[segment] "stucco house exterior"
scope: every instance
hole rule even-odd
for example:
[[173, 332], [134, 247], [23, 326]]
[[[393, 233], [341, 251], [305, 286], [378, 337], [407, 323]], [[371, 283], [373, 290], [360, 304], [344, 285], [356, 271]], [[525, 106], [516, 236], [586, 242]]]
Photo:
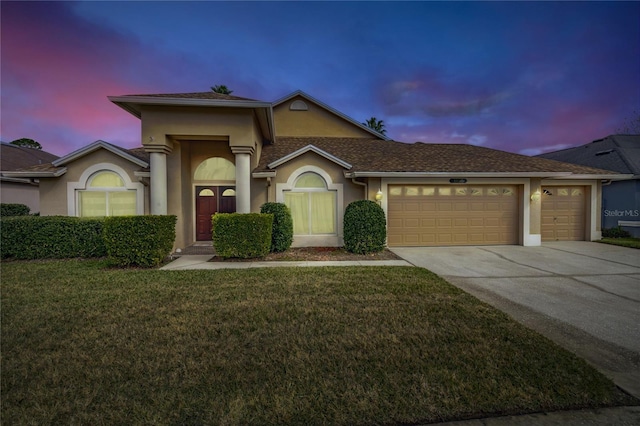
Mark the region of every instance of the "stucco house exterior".
[[23, 176], [19, 177], [14, 177], [4, 176], [2, 172], [10, 172], [27, 168], [36, 165], [47, 164], [59, 158], [53, 154], [42, 150], [14, 145], [3, 142], [0, 145], [0, 202], [10, 204], [22, 204], [27, 205], [32, 213], [40, 212], [39, 184], [38, 180], [33, 178]]
[[[388, 245], [395, 246], [471, 245], [508, 244], [535, 246], [547, 240], [598, 240], [601, 236], [601, 181], [625, 178], [616, 172], [540, 158], [529, 157], [476, 146], [395, 142], [372, 130], [304, 92], [296, 91], [272, 103], [211, 92], [114, 96], [108, 100], [141, 120], [141, 147], [130, 151], [100, 140], [47, 164], [15, 175], [40, 178], [41, 215], [99, 216], [121, 214], [175, 214], [178, 218], [175, 248], [182, 248], [211, 238], [211, 215], [216, 212], [258, 212], [264, 202], [285, 202], [291, 209], [294, 220], [294, 246], [342, 246], [343, 214], [347, 204], [360, 199], [375, 200], [378, 193], [388, 221]], [[544, 202], [543, 193], [550, 190], [559, 194], [550, 202]]]
[[626, 230], [635, 237], [640, 237], [640, 135], [627, 135], [617, 134], [605, 137], [580, 146], [539, 155], [539, 157], [615, 171], [619, 173], [633, 176], [630, 180], [608, 181], [603, 184], [601, 214], [603, 228], [614, 228], [618, 226]]

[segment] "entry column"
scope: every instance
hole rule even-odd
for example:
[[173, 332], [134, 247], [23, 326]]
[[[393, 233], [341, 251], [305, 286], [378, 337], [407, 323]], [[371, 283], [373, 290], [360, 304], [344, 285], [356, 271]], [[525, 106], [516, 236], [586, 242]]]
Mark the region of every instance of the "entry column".
[[230, 148], [235, 155], [236, 177], [236, 211], [239, 213], [250, 213], [251, 206], [250, 203], [250, 182], [251, 176], [250, 171], [250, 159], [254, 151], [254, 147], [236, 146]]
[[167, 215], [167, 155], [168, 151], [164, 150], [150, 151], [150, 213], [153, 215]]

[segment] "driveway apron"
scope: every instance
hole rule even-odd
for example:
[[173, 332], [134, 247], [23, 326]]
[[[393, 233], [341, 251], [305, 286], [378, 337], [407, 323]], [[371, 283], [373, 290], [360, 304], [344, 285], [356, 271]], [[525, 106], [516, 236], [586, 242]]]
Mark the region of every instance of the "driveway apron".
[[429, 269], [466, 291], [502, 310], [517, 320], [587, 360], [629, 393], [640, 398], [640, 250], [589, 242], [555, 242], [536, 247], [509, 246], [393, 248], [393, 252], [415, 265]]

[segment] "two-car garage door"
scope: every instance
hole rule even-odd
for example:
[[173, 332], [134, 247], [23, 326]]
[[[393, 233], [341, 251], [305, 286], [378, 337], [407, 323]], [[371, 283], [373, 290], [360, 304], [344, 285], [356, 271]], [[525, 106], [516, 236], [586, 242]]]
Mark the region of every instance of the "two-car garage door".
[[[519, 204], [518, 187], [514, 185], [388, 185], [388, 246], [431, 246], [476, 245], [519, 244]], [[586, 233], [586, 208], [587, 194], [584, 186], [551, 186], [542, 188], [541, 201], [541, 236], [543, 241], [551, 241], [584, 240]]]
[[514, 185], [479, 185], [469, 186], [447, 185], [388, 185], [388, 245], [393, 246], [480, 245], [503, 244], [518, 244], [519, 208], [518, 188]]

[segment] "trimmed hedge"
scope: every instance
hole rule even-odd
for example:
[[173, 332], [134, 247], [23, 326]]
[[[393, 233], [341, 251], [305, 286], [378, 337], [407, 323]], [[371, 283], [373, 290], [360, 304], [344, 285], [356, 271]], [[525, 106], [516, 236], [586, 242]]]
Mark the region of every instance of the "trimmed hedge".
[[384, 212], [380, 206], [373, 201], [367, 200], [359, 200], [351, 203], [347, 206], [344, 216], [344, 245], [346, 250], [353, 253], [364, 254], [379, 252], [383, 250], [385, 246], [386, 236], [386, 221]]
[[631, 237], [631, 234], [627, 231], [618, 226], [619, 227], [610, 228], [606, 229], [602, 229], [602, 237], [605, 238], [627, 238]]
[[61, 216], [19, 216], [3, 218], [0, 225], [1, 258], [30, 259], [92, 257], [102, 257], [106, 255], [106, 249], [102, 236], [104, 219], [98, 218], [84, 218]]
[[274, 214], [243, 213], [217, 213], [212, 217], [213, 231], [213, 244], [216, 251], [217, 255], [223, 258], [253, 258], [266, 256], [270, 251], [272, 236], [272, 231]]
[[146, 215], [142, 216], [118, 216], [105, 218], [103, 236], [107, 250], [108, 257], [111, 263], [120, 266], [129, 266], [152, 267], [159, 265], [171, 252], [175, 239], [175, 227], [177, 219], [176, 215]]
[[269, 202], [262, 205], [261, 208], [260, 213], [267, 214], [273, 214], [273, 222], [271, 244], [270, 252], [283, 252], [289, 249], [293, 241], [293, 223], [291, 214], [289, 209], [284, 203], [277, 203]]
[[24, 216], [28, 216], [30, 213], [30, 208], [26, 205], [22, 204], [4, 203], [0, 203], [0, 217]]

